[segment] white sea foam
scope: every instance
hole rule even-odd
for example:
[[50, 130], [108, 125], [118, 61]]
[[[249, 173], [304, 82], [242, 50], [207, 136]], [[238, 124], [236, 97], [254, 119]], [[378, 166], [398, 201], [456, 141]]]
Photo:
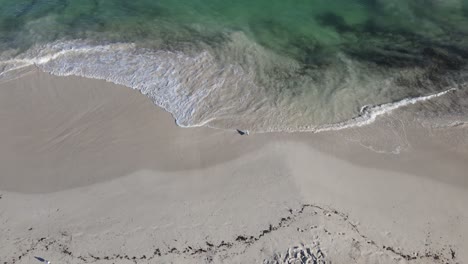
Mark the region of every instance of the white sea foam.
[[[188, 56], [182, 53], [166, 51], [153, 51], [135, 48], [133, 44], [92, 45], [78, 42], [60, 42], [33, 48], [27, 52], [13, 59], [5, 60], [0, 63], [3, 68], [1, 76], [15, 70], [32, 65], [52, 74], [60, 76], [68, 76], [72, 75], [104, 80], [136, 89], [149, 97], [157, 104], [173, 114], [180, 126], [201, 126], [216, 118], [216, 111], [209, 112], [198, 111], [209, 107], [210, 100], [206, 97], [213, 93], [219, 94], [224, 89], [237, 86], [252, 87], [253, 83], [240, 67], [233, 65], [226, 65], [223, 69], [216, 64], [212, 56], [207, 52], [202, 52], [196, 56]], [[217, 108], [218, 112], [223, 109]]]
[[[275, 93], [274, 87], [278, 83], [265, 81], [259, 86], [257, 79], [268, 80], [268, 76], [263, 73], [259, 73], [258, 68], [264, 68], [283, 59], [267, 53], [261, 48], [242, 38], [236, 38], [227, 49], [225, 63], [220, 63], [210, 51], [202, 51], [192, 56], [179, 52], [137, 48], [135, 44], [119, 44], [96, 45], [81, 41], [57, 42], [35, 47], [13, 58], [6, 58], [0, 54], [0, 79], [11, 74], [19, 69], [33, 65], [49, 73], [60, 76], [68, 76], [72, 75], [104, 80], [136, 89], [153, 100], [153, 102], [173, 115], [178, 125], [185, 127], [208, 126], [231, 129], [236, 128], [247, 129], [254, 132], [297, 131], [324, 132], [369, 125], [380, 116], [391, 112], [401, 107], [429, 100], [445, 95], [454, 89], [415, 98], [408, 98], [397, 102], [363, 107], [358, 115], [352, 119], [352, 113], [348, 113], [348, 121], [319, 125], [313, 121], [316, 116], [326, 120], [342, 116], [339, 112], [342, 108], [353, 109], [353, 105], [343, 103], [350, 101], [358, 101], [349, 96], [368, 96], [368, 87], [362, 87], [358, 75], [366, 76], [366, 84], [374, 77], [364, 69], [343, 57], [342, 62], [342, 69], [323, 73], [321, 85], [332, 87], [331, 92], [303, 77], [296, 79], [314, 88], [307, 96], [292, 97], [287, 95], [288, 89]], [[285, 59], [285, 68], [295, 68], [295, 64]], [[373, 96], [378, 96], [383, 91], [376, 91]], [[336, 93], [336, 87], [342, 87]], [[240, 59], [234, 56], [245, 56]], [[380, 79], [374, 82], [381, 84]], [[386, 87], [392, 86], [390, 82]], [[342, 83], [343, 78], [347, 83]]]
[[330, 124], [319, 126], [309, 130], [313, 132], [335, 131], [349, 128], [360, 127], [368, 125], [374, 122], [378, 117], [383, 115], [388, 114], [399, 108], [406, 106], [415, 104], [433, 99], [438, 97], [443, 96], [451, 92], [456, 91], [456, 88], [450, 88], [450, 89], [437, 93], [429, 95], [411, 98], [406, 98], [402, 100], [396, 102], [383, 104], [376, 106], [363, 106], [361, 109], [360, 114], [356, 117], [340, 123]]

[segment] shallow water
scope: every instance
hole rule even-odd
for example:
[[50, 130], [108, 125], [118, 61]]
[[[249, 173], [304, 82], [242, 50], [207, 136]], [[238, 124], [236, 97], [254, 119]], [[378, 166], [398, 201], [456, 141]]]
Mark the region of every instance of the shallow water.
[[263, 0], [250, 1], [192, 0], [80, 0], [0, 0], [0, 68], [3, 78], [14, 75], [14, 70], [33, 64], [48, 72], [59, 75], [76, 75], [107, 80], [134, 88], [149, 96], [156, 104], [171, 112], [180, 126], [194, 126], [207, 125], [223, 128], [240, 128], [255, 131], [320, 131], [368, 123], [375, 119], [375, 113], [384, 113], [409, 102], [426, 100], [445, 95], [444, 91], [451, 89], [465, 90], [467, 81], [468, 37], [468, 0], [303, 0], [293, 1]]

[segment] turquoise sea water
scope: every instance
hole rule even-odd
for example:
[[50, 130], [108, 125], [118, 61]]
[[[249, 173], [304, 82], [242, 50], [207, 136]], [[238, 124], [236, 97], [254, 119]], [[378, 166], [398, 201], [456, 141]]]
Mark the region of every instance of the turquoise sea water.
[[451, 88], [463, 90], [467, 81], [466, 64], [468, 57], [468, 0], [236, 0], [19, 0], [0, 0], [0, 68], [2, 76], [11, 76], [15, 70], [32, 65], [57, 75], [77, 75], [108, 80], [138, 89], [174, 115], [178, 123], [183, 126], [208, 125], [225, 128], [243, 128], [257, 131], [298, 130], [318, 130], [336, 125], [348, 125], [357, 120], [364, 122], [382, 111], [382, 105], [388, 107], [393, 103], [401, 104], [443, 92]]

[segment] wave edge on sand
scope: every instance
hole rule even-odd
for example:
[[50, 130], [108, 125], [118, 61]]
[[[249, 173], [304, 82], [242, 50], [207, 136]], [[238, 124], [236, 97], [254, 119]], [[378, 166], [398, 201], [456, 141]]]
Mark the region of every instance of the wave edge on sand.
[[[34, 66], [45, 72], [59, 76], [76, 76], [103, 80], [135, 89], [147, 96], [158, 106], [171, 113], [177, 124], [182, 127], [197, 127], [206, 126], [219, 129], [233, 129], [242, 126], [242, 122], [232, 121], [233, 125], [225, 125], [231, 120], [243, 119], [248, 120], [241, 128], [256, 133], [281, 132], [311, 132], [315, 133], [359, 127], [373, 123], [378, 117], [403, 107], [431, 100], [445, 95], [458, 89], [454, 87], [420, 96], [410, 97], [385, 103], [362, 106], [358, 113], [342, 119], [343, 121], [320, 124], [307, 123], [304, 125], [290, 126], [295, 123], [308, 122], [300, 119], [303, 114], [294, 112], [294, 104], [283, 113], [282, 109], [262, 96], [267, 96], [267, 91], [256, 83], [256, 73], [244, 65], [234, 64], [223, 65], [219, 63], [216, 57], [208, 51], [203, 51], [195, 55], [187, 55], [182, 52], [162, 50], [139, 49], [135, 43], [119, 43], [95, 45], [85, 41], [61, 41], [33, 47], [11, 59], [0, 55], [0, 78], [7, 79], [23, 68]], [[220, 120], [229, 120], [219, 124], [215, 123]], [[269, 111], [274, 112], [270, 117]]]

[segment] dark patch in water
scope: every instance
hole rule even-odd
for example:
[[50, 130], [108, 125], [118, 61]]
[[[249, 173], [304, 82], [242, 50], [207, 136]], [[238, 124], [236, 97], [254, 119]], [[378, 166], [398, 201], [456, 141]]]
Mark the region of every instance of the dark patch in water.
[[437, 72], [443, 72], [461, 70], [466, 64], [465, 59], [468, 58], [468, 51], [453, 44], [446, 44], [447, 42], [441, 42], [433, 40], [402, 30], [386, 30], [381, 27], [372, 21], [368, 21], [355, 33], [358, 37], [359, 41], [348, 48], [343, 48], [346, 54], [359, 61], [367, 62], [383, 68], [415, 68], [413, 67], [427, 68], [432, 67], [437, 69]]
[[348, 56], [349, 55], [357, 60], [372, 63], [380, 67], [387, 68], [403, 68], [419, 66], [424, 64], [425, 62], [424, 58], [418, 56], [410, 55], [407, 53], [401, 53], [401, 52], [382, 49], [370, 49], [365, 51], [363, 50], [353, 50], [348, 52]]
[[331, 12], [327, 12], [316, 17], [316, 19], [320, 24], [324, 26], [328, 26], [333, 28], [338, 32], [344, 32], [353, 31], [352, 27], [347, 24], [343, 17]]
[[9, 17], [0, 21], [0, 31], [3, 32], [13, 32], [18, 30], [22, 27], [21, 23], [19, 23], [18, 19], [10, 17]]
[[16, 9], [17, 13], [16, 11], [15, 17], [18, 18], [29, 13], [34, 7], [37, 3], [38, 1], [36, 0], [32, 0], [30, 3], [21, 7]]
[[458, 54], [454, 54], [447, 50], [442, 48], [436, 47], [426, 47], [421, 54], [425, 57], [430, 58], [431, 62], [439, 69], [444, 70], [458, 70], [462, 68], [465, 64], [462, 57]]

